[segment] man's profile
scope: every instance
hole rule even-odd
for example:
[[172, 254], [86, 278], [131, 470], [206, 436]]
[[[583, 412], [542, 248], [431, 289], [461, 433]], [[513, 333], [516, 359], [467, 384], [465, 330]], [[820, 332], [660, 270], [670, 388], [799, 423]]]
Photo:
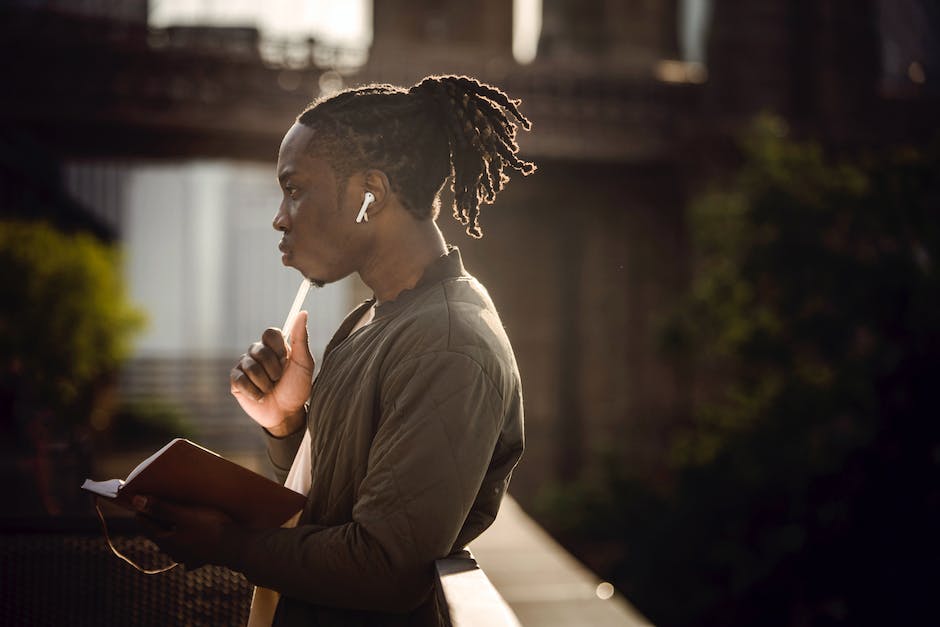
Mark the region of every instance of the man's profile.
[[480, 205], [494, 201], [512, 169], [529, 175], [535, 166], [516, 157], [515, 121], [529, 129], [528, 121], [504, 92], [467, 77], [429, 77], [407, 90], [381, 84], [348, 90], [309, 105], [286, 134], [279, 150], [277, 175], [284, 197], [272, 224], [281, 234], [282, 261], [320, 285], [357, 273], [375, 295], [348, 315], [327, 347], [314, 382], [314, 362], [307, 345], [306, 312], [296, 317], [289, 346], [279, 329], [267, 329], [231, 370], [232, 392], [245, 412], [266, 430], [269, 457], [281, 482], [299, 468], [308, 497], [296, 527], [254, 530], [236, 525], [217, 512], [148, 499], [138, 507], [171, 527], [150, 530], [153, 538], [169, 555], [189, 565], [213, 562], [243, 573], [250, 582], [277, 593], [271, 616], [253, 606], [252, 622], [279, 625], [362, 625], [437, 624], [437, 611], [432, 593], [433, 561], [464, 547], [491, 524], [523, 448], [522, 392], [516, 362], [494, 305], [482, 285], [464, 270], [459, 251], [447, 245], [436, 223], [442, 186], [452, 176], [455, 215], [471, 236], [481, 237]]

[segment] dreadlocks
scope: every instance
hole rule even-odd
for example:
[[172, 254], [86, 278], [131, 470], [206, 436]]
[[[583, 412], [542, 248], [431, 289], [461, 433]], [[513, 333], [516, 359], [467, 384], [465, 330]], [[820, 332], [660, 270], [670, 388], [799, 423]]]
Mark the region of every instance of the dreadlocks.
[[481, 203], [492, 203], [508, 180], [507, 169], [513, 169], [527, 176], [536, 170], [535, 164], [519, 159], [515, 135], [518, 122], [528, 131], [532, 124], [518, 109], [520, 101], [510, 99], [503, 91], [465, 76], [432, 76], [406, 90], [389, 85], [372, 85], [348, 90], [310, 104], [296, 120], [317, 132], [309, 150], [327, 159], [342, 180], [356, 171], [372, 168], [382, 169], [389, 178], [392, 188], [407, 210], [419, 219], [436, 218], [439, 207], [439, 193], [447, 177], [451, 176], [454, 195], [453, 215], [473, 238], [483, 237], [479, 219]]

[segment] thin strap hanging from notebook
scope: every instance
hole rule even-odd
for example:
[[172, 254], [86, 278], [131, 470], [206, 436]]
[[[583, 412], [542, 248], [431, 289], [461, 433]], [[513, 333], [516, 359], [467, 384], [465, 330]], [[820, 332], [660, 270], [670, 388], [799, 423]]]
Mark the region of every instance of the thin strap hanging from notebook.
[[176, 561], [169, 565], [154, 569], [147, 569], [140, 566], [132, 559], [121, 553], [113, 544], [108, 531], [107, 524], [99, 507], [98, 496], [94, 497], [95, 503], [95, 508], [104, 533], [105, 538], [110, 549], [116, 556], [130, 565], [141, 573], [149, 575], [162, 573], [170, 570], [178, 565]]

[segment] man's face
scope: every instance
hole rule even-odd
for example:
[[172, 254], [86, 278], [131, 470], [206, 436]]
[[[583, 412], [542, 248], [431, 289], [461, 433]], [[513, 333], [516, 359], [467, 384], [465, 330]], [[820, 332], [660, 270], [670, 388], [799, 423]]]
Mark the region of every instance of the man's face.
[[359, 209], [349, 185], [339, 194], [338, 182], [333, 170], [325, 160], [310, 155], [307, 149], [314, 137], [313, 130], [301, 124], [294, 124], [283, 139], [278, 156], [277, 175], [283, 194], [282, 202], [273, 223], [274, 228], [283, 234], [279, 246], [284, 264], [295, 268], [314, 283], [328, 283], [339, 280], [359, 269], [362, 242], [357, 236], [355, 218]]

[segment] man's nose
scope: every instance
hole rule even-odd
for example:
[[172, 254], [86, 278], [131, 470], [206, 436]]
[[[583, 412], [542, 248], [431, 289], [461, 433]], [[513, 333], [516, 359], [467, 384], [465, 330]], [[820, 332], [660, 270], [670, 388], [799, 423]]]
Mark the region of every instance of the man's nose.
[[283, 202], [273, 220], [272, 225], [275, 230], [283, 232], [286, 232], [289, 228], [290, 223], [288, 214], [283, 204]]

